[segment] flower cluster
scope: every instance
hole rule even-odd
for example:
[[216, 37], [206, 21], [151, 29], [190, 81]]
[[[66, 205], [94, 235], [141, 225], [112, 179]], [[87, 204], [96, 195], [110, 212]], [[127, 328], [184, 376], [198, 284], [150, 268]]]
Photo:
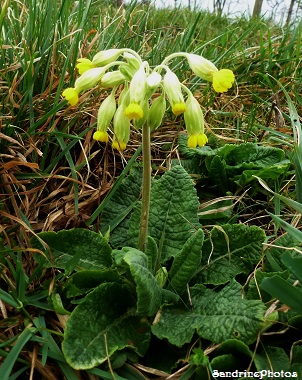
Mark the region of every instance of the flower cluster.
[[[191, 69], [197, 76], [212, 83], [215, 92], [226, 92], [232, 85], [235, 79], [232, 71], [228, 69], [219, 70], [212, 62], [199, 55], [186, 53], [174, 53], [167, 57], [162, 63], [151, 70], [147, 62], [142, 60], [136, 52], [130, 49], [124, 48], [122, 49], [111, 49], [97, 53], [92, 60], [85, 58], [78, 59], [76, 66], [80, 75], [75, 82], [74, 87], [65, 89], [62, 94], [72, 107], [79, 102], [79, 94], [98, 85], [103, 89], [111, 89], [110, 93], [100, 105], [97, 118], [97, 129], [93, 135], [95, 140], [107, 143], [109, 141], [108, 128], [112, 122], [114, 134], [112, 141], [113, 148], [120, 150], [126, 149], [130, 134], [131, 121], [136, 128], [140, 128], [145, 122], [152, 131], [161, 125], [167, 106], [167, 99], [174, 115], [184, 114], [184, 119], [188, 135], [188, 147], [201, 147], [207, 143], [207, 137], [204, 132], [204, 121], [202, 109], [190, 90], [180, 82], [176, 74], [166, 64], [175, 57], [181, 56], [186, 58]], [[116, 102], [116, 91], [122, 84], [123, 90], [119, 93], [118, 102]]]

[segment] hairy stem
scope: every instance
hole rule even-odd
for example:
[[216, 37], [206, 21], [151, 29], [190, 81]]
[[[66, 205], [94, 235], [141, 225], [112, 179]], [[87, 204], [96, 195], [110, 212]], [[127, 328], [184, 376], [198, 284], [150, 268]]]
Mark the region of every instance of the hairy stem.
[[148, 225], [150, 202], [151, 178], [151, 158], [150, 135], [150, 130], [146, 122], [142, 128], [142, 145], [143, 167], [143, 172], [142, 195], [142, 204], [140, 224], [139, 247], [140, 251], [145, 251]]

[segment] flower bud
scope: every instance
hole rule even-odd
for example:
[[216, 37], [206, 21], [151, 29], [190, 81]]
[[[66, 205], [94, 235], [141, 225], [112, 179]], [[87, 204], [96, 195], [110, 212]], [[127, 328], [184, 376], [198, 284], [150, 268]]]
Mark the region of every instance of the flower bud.
[[93, 87], [99, 82], [101, 78], [104, 73], [104, 68], [96, 67], [98, 68], [93, 68], [86, 71], [75, 81], [75, 88], [78, 93], [84, 90], [85, 90], [89, 89]]
[[103, 75], [100, 82], [100, 86], [103, 88], [108, 88], [120, 85], [122, 83], [126, 80], [125, 79], [124, 75], [122, 75], [120, 71], [111, 71], [113, 72], [108, 72]]
[[133, 103], [138, 103], [143, 100], [146, 94], [146, 78], [145, 67], [144, 63], [143, 63], [134, 75], [130, 83], [129, 89], [130, 93], [130, 102]]
[[172, 112], [176, 115], [178, 115], [184, 112], [185, 112], [186, 108], [181, 90], [181, 86], [178, 77], [171, 70], [167, 69], [167, 71], [164, 77], [163, 82], [164, 89], [166, 93], [172, 109]]
[[123, 50], [124, 49], [107, 49], [109, 50], [104, 50], [99, 52], [94, 56], [92, 60], [92, 64], [95, 66], [105, 66], [108, 64], [113, 62], [122, 54]]
[[130, 136], [130, 119], [124, 115], [125, 108], [123, 105], [119, 106], [114, 116], [113, 127], [114, 125], [114, 137], [112, 145], [113, 148], [119, 150], [125, 150]]
[[97, 121], [97, 130], [100, 131], [106, 131], [115, 113], [116, 109], [116, 104], [114, 95], [113, 91], [102, 103], [99, 108], [98, 112]]
[[166, 109], [166, 102], [164, 94], [162, 94], [154, 100], [149, 110], [148, 114], [147, 123], [151, 131], [156, 129], [161, 125]]

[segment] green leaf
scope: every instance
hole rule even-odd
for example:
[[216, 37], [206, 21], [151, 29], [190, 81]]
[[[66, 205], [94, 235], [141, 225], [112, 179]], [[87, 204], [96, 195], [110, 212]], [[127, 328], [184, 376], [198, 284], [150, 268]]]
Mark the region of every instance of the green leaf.
[[[275, 372], [281, 372], [282, 370], [285, 372], [290, 370], [290, 362], [288, 357], [283, 349], [278, 347], [266, 347], [262, 353], [256, 353], [254, 358], [254, 362], [258, 371], [263, 371], [265, 370]], [[263, 379], [270, 378], [265, 376]]]
[[204, 236], [203, 230], [199, 229], [188, 239], [184, 245], [179, 253], [174, 257], [173, 263], [169, 272], [169, 284], [168, 289], [174, 291], [179, 294], [183, 293], [186, 289], [186, 286], [189, 282], [195, 273], [200, 264], [202, 252], [201, 252]]
[[291, 254], [289, 252], [285, 252], [282, 256], [282, 258], [281, 259], [284, 264], [299, 281], [302, 282], [302, 257], [300, 256], [293, 258]]
[[158, 258], [158, 249], [157, 245], [155, 241], [152, 237], [148, 236], [147, 235], [147, 240], [145, 253], [148, 259], [148, 267], [151, 273], [154, 274], [155, 274], [159, 265]]
[[256, 340], [259, 332], [263, 326], [265, 310], [265, 305], [259, 301], [242, 299], [241, 285], [233, 281], [217, 293], [198, 284], [191, 288], [191, 296], [193, 307], [190, 311], [173, 307], [163, 307], [161, 315], [159, 319], [152, 327], [152, 331], [158, 338], [162, 339], [167, 338], [170, 343], [180, 347], [186, 343], [190, 342], [195, 332], [201, 337], [215, 343], [223, 342], [228, 339], [237, 339], [242, 341], [246, 344], [250, 344]]
[[19, 356], [21, 351], [24, 347], [26, 343], [30, 340], [37, 331], [37, 329], [30, 327], [28, 328], [27, 328], [20, 334], [11, 350], [8, 354], [6, 358], [1, 365], [0, 370], [0, 376], [1, 380], [8, 380], [10, 377], [11, 372], [15, 364], [15, 363]]
[[302, 243], [302, 232], [297, 228], [293, 226], [279, 217], [273, 214], [269, 213], [268, 213], [278, 226], [282, 227], [282, 228], [286, 231], [295, 239], [300, 243]]
[[266, 237], [263, 230], [256, 226], [249, 226], [242, 224], [231, 225], [230, 223], [222, 226], [213, 228], [210, 235], [210, 238], [205, 240], [203, 248], [203, 254], [200, 272], [201, 282], [205, 284], [212, 284], [216, 285], [223, 284], [232, 279], [237, 275], [241, 273], [248, 273], [253, 267], [257, 263], [262, 259], [262, 244]]
[[124, 246], [128, 244], [127, 237], [129, 219], [134, 207], [138, 201], [141, 192], [142, 176], [142, 170], [136, 167], [132, 167], [129, 175], [121, 181], [118, 188], [102, 212], [100, 223], [101, 232], [104, 233], [110, 228], [110, 242], [115, 248]]
[[302, 314], [302, 306], [301, 302], [302, 296], [302, 292], [277, 275], [276, 275], [269, 278], [265, 278], [261, 283], [260, 288], [264, 290], [297, 312]]
[[260, 146], [254, 143], [247, 143], [238, 145], [225, 157], [227, 165], [237, 168], [248, 169], [264, 168], [269, 167], [281, 162], [284, 158], [284, 151], [278, 148], [267, 146]]
[[[151, 189], [150, 212], [149, 218], [148, 233], [155, 241], [158, 247], [159, 253], [159, 262], [162, 264], [169, 259], [177, 254], [195, 229], [200, 227], [197, 214], [199, 203], [193, 181], [185, 170], [180, 166], [175, 166], [158, 180], [154, 182]], [[140, 211], [141, 207], [137, 207], [129, 222], [129, 236], [132, 242], [131, 246], [138, 246], [138, 241], [140, 217]]]
[[64, 288], [64, 290], [68, 298], [74, 297], [85, 294], [99, 285], [104, 282], [116, 282], [121, 281], [121, 277], [118, 273], [117, 269], [105, 269], [103, 270], [85, 270], [77, 272], [71, 275], [68, 280]]
[[221, 159], [217, 154], [216, 157], [215, 155], [211, 161], [211, 162], [209, 170], [209, 177], [211, 181], [215, 186], [215, 190], [216, 188], [219, 195], [225, 195], [229, 189], [225, 162], [221, 160]]
[[262, 179], [277, 179], [281, 174], [285, 173], [288, 169], [288, 162], [284, 162], [286, 163], [277, 163], [272, 166], [267, 167], [256, 170], [244, 170], [242, 174], [238, 177], [234, 178], [239, 185], [243, 187], [255, 179], [255, 177], [258, 177]]
[[121, 252], [122, 257], [122, 261], [128, 265], [131, 274], [136, 285], [137, 299], [137, 311], [136, 311], [138, 315], [149, 316], [155, 315], [162, 303], [162, 290], [153, 274], [152, 274], [148, 268], [148, 259], [146, 255], [142, 252], [133, 248], [124, 247]]
[[134, 306], [135, 301], [127, 287], [114, 283], [105, 283], [99, 286], [85, 297], [84, 301], [75, 308], [67, 322], [62, 348], [66, 359], [70, 366], [76, 369], [88, 369], [102, 363], [116, 351], [126, 348], [132, 349], [141, 356], [144, 355], [148, 347], [150, 338], [150, 330], [148, 324], [139, 317], [133, 316], [135, 308], [129, 309]]
[[[43, 232], [38, 234], [40, 240], [34, 237], [31, 240], [32, 247], [39, 249], [45, 254], [43, 256], [40, 254], [35, 255], [35, 259], [40, 262], [42, 259], [45, 263], [45, 267], [52, 267], [64, 269], [70, 274], [73, 270], [92, 269], [98, 269], [111, 266], [112, 262], [111, 255], [111, 249], [105, 238], [98, 234], [87, 229], [75, 228], [76, 229], [64, 230], [57, 232]], [[43, 244], [41, 240], [44, 242], [47, 244]]]

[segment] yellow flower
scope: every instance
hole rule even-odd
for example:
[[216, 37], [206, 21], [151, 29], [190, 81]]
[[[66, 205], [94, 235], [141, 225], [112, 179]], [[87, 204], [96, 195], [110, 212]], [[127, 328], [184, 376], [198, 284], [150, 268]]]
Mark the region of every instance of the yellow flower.
[[191, 92], [188, 92], [188, 98], [186, 104], [187, 109], [186, 110], [184, 114], [184, 118], [187, 131], [189, 135], [196, 135], [196, 136], [204, 133], [204, 118], [202, 110], [199, 103], [195, 98]]
[[117, 150], [122, 151], [126, 149], [126, 143], [122, 141], [120, 143], [119, 141], [114, 139], [112, 143], [112, 148], [116, 149]]
[[77, 68], [80, 75], [84, 73], [86, 71], [94, 67], [94, 66], [90, 60], [86, 58], [81, 58], [77, 60], [76, 68]]
[[235, 77], [232, 71], [228, 69], [221, 69], [213, 74], [213, 87], [216, 92], [224, 92], [228, 91], [229, 88], [231, 88], [233, 83], [234, 83]]
[[125, 116], [126, 116], [130, 119], [141, 119], [144, 115], [143, 109], [142, 108], [139, 104], [135, 103], [130, 103], [128, 107], [126, 108], [124, 112]]
[[210, 61], [201, 56], [194, 54], [185, 54], [191, 69], [198, 76], [203, 79], [208, 81], [213, 82], [213, 87], [216, 92], [226, 92], [230, 87], [231, 89], [233, 82], [234, 84], [235, 77], [232, 70], [226, 69], [222, 69], [218, 71], [217, 67]]
[[107, 132], [105, 131], [96, 130], [98, 131], [94, 132], [93, 137], [94, 140], [102, 142], [106, 142], [106, 144], [109, 140], [109, 136]]
[[68, 88], [63, 91], [62, 96], [65, 97], [65, 98], [71, 106], [73, 106], [77, 104], [79, 99], [77, 90], [74, 88]]
[[187, 146], [190, 148], [196, 148], [197, 146], [197, 145], [201, 147], [205, 145], [208, 141], [208, 139], [206, 135], [204, 134], [197, 134], [199, 135], [194, 134], [192, 135], [190, 135], [188, 139]]

